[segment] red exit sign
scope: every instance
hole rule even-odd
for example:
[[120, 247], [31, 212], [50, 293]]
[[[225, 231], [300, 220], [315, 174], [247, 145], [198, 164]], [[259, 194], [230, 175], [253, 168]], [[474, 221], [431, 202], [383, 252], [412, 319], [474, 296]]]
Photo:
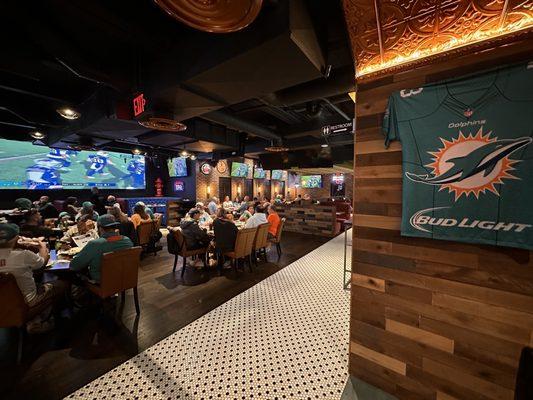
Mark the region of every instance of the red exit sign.
[[146, 101], [143, 93], [141, 93], [133, 99], [133, 108], [134, 116], [136, 117], [143, 113], [145, 110]]

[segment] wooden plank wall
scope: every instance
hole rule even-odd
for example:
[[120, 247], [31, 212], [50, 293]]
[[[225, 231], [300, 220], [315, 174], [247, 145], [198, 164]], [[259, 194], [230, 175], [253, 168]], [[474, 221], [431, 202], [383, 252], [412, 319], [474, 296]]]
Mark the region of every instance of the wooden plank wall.
[[351, 374], [402, 399], [473, 400], [513, 400], [516, 372], [520, 351], [525, 345], [533, 346], [533, 253], [523, 250], [489, 246], [467, 245], [453, 242], [400, 237], [401, 200], [401, 144], [393, 143], [387, 151], [384, 147], [381, 124], [389, 93], [404, 88], [417, 88], [427, 83], [526, 58], [527, 54], [533, 54], [531, 42], [463, 57], [444, 64], [430, 66], [359, 85], [357, 97], [357, 128], [355, 144], [353, 270], [352, 279], [350, 369]]
[[336, 232], [336, 211], [334, 206], [317, 205], [313, 204], [299, 205], [295, 205], [275, 204], [274, 207], [281, 218], [286, 218], [284, 226], [284, 230], [289, 231], [320, 236], [333, 237]]

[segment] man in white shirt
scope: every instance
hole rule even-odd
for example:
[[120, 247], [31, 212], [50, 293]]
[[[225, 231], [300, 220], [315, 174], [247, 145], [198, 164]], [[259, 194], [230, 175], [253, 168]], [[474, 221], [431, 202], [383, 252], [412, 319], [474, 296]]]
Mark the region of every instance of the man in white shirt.
[[248, 219], [245, 225], [245, 228], [253, 228], [258, 226], [262, 224], [268, 223], [265, 212], [264, 208], [260, 205], [257, 205], [255, 209], [255, 213]]
[[66, 286], [64, 282], [58, 281], [47, 283], [37, 286], [33, 277], [33, 271], [42, 268], [47, 262], [49, 258], [49, 253], [45, 243], [41, 241], [37, 244], [37, 253], [29, 250], [15, 248], [19, 238], [19, 229], [17, 225], [4, 223], [6, 224], [0, 224], [0, 272], [11, 273], [14, 277], [21, 292], [26, 302], [30, 308], [39, 306], [40, 308], [44, 303], [51, 305], [64, 293]]

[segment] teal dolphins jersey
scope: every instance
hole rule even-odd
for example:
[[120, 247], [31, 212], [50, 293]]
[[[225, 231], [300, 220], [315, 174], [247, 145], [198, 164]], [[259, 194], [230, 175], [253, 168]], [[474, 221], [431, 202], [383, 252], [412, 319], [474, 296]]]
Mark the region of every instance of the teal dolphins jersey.
[[533, 62], [491, 71], [478, 75], [396, 92], [391, 95], [383, 125], [386, 145], [395, 140], [402, 141], [402, 176], [403, 180], [402, 235], [533, 249]]

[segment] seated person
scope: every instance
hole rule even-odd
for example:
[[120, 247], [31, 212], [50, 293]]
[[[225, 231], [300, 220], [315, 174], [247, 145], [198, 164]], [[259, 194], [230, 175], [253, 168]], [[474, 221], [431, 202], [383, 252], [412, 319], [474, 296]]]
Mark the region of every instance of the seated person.
[[197, 204], [196, 202], [196, 208], [200, 213], [199, 223], [201, 226], [208, 225], [212, 223], [212, 219], [208, 212], [207, 213], [206, 208], [202, 202], [198, 202]]
[[245, 225], [245, 228], [253, 228], [258, 226], [262, 224], [268, 223], [265, 213], [264, 209], [261, 205], [257, 205], [255, 209], [255, 213], [248, 219]]
[[41, 196], [38, 202], [37, 203], [37, 207], [43, 219], [56, 218], [58, 218], [59, 212], [51, 202], [49, 196]]
[[119, 233], [124, 236], [128, 237], [135, 245], [138, 241], [137, 234], [135, 230], [135, 226], [130, 220], [126, 214], [122, 212], [118, 203], [115, 203], [115, 205], [109, 209], [109, 214], [114, 216], [116, 221], [120, 223], [119, 228]]
[[233, 251], [235, 246], [235, 241], [237, 236], [238, 230], [237, 226], [231, 221], [227, 219], [227, 210], [220, 209], [216, 219], [215, 219], [213, 223], [213, 227], [215, 238], [216, 249], [218, 253], [222, 254], [229, 251]]
[[73, 219], [69, 213], [65, 211], [60, 212], [58, 218], [56, 225], [59, 228], [67, 229], [72, 225], [74, 224]]
[[93, 209], [95, 210], [98, 215], [102, 215], [106, 213], [105, 204], [104, 199], [103, 201], [103, 196], [100, 195], [98, 187], [94, 186], [92, 187], [91, 188], [91, 192], [90, 201], [93, 205]]
[[245, 196], [237, 211], [240, 214], [244, 213], [248, 208], [250, 204], [250, 200], [249, 196]]
[[32, 238], [39, 237], [43, 237], [48, 238], [55, 235], [55, 232], [51, 229], [47, 227], [43, 226], [43, 221], [42, 217], [40, 213], [37, 209], [33, 209], [27, 214], [21, 224], [20, 229], [22, 235], [28, 237]]
[[212, 216], [216, 216], [217, 214], [218, 209], [219, 205], [219, 201], [217, 197], [213, 197], [207, 206], [209, 214]]
[[189, 213], [190, 219], [182, 221], [180, 225], [181, 230], [183, 235], [185, 239], [186, 245], [188, 250], [193, 250], [203, 248], [209, 246], [210, 239], [206, 231], [200, 228], [199, 223], [201, 212], [196, 209], [192, 209]]
[[232, 201], [231, 201], [229, 196], [225, 196], [224, 201], [222, 205], [222, 207], [228, 210], [233, 209], [234, 205]]
[[244, 222], [248, 221], [249, 217], [250, 219], [254, 213], [254, 206], [253, 204], [249, 204], [247, 209], [243, 212], [239, 219], [239, 221], [244, 221]]
[[119, 224], [111, 214], [106, 214], [99, 217], [97, 221], [97, 225], [100, 237], [89, 241], [85, 246], [72, 260], [69, 268], [74, 271], [81, 272], [88, 271], [89, 278], [96, 282], [100, 282], [100, 270], [101, 258], [103, 254], [114, 251], [133, 247], [133, 243], [129, 238], [122, 235], [117, 231]]
[[137, 202], [135, 206], [137, 206], [138, 205], [143, 207], [145, 211], [145, 213], [151, 218], [149, 219], [154, 219], [154, 214], [152, 210], [148, 207], [146, 206], [144, 202], [140, 201], [141, 202]]
[[89, 233], [95, 238], [97, 238], [98, 234], [95, 223], [90, 217], [90, 215], [83, 215], [76, 223], [76, 225], [72, 226], [66, 231], [61, 239], [62, 242], [66, 242], [70, 243], [72, 241], [72, 237]]
[[85, 215], [89, 215], [89, 218], [95, 221], [98, 219], [99, 215], [94, 209], [94, 204], [89, 201], [87, 201], [82, 203], [82, 207], [80, 211], [75, 218], [77, 222], [81, 218]]
[[275, 198], [274, 203], [279, 204], [283, 203], [283, 196], [281, 194], [277, 194]]
[[140, 202], [138, 202], [134, 207], [134, 213], [131, 217], [131, 221], [134, 225], [135, 229], [143, 222], [148, 222], [152, 221], [152, 219], [149, 214], [148, 214], [144, 205], [144, 203]]
[[68, 197], [65, 201], [63, 205], [63, 211], [68, 213], [72, 218], [73, 219], [75, 219], [79, 211], [79, 209], [77, 206], [77, 198], [75, 197]]
[[270, 225], [268, 234], [268, 238], [271, 239], [275, 238], [277, 234], [281, 220], [278, 214], [274, 209], [273, 207], [269, 205], [266, 210], [268, 214], [268, 216], [267, 220]]
[[109, 211], [115, 204], [116, 202], [117, 204], [116, 197], [112, 195], [109, 195], [106, 200], [105, 204], [105, 208]]
[[30, 199], [24, 198], [19, 198], [15, 200], [14, 204], [15, 208], [19, 210], [20, 211], [29, 211], [32, 207], [32, 203]]
[[[65, 291], [66, 287], [65, 282], [57, 280], [52, 282], [37, 285], [33, 276], [33, 271], [44, 267], [48, 261], [49, 257], [49, 253], [45, 243], [41, 241], [33, 241], [32, 247], [35, 247], [36, 252], [21, 248], [22, 243], [19, 243], [19, 229], [17, 225], [13, 224], [0, 224], [0, 272], [12, 273], [26, 302], [30, 308], [52, 305], [60, 300]], [[40, 323], [39, 317], [37, 319], [36, 323]]]

